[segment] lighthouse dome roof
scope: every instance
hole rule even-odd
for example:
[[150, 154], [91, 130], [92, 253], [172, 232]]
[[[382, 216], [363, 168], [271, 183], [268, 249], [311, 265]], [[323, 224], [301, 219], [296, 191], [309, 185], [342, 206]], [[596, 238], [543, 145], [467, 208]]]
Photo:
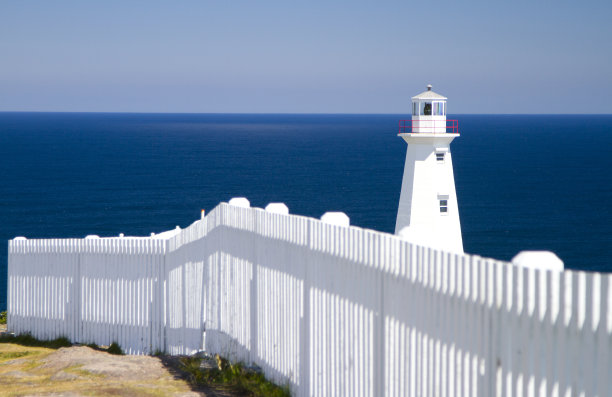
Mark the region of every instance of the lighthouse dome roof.
[[417, 95], [412, 97], [413, 102], [414, 101], [423, 100], [447, 100], [447, 98], [431, 90], [432, 86], [428, 84], [427, 88], [427, 90]]

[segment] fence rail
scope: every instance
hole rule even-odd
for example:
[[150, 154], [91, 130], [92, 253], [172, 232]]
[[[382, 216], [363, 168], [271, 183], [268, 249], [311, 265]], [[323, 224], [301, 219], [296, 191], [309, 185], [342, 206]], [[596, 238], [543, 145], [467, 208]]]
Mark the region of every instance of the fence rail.
[[392, 235], [359, 228], [330, 225], [315, 219], [220, 204], [209, 215], [167, 240], [118, 238], [93, 240], [14, 240], [9, 243], [9, 330], [20, 333], [29, 332], [42, 339], [64, 335], [75, 342], [105, 344], [116, 341], [132, 354], [151, 354], [157, 350], [186, 355], [202, 349], [237, 360], [257, 363], [275, 382], [289, 383], [296, 396], [482, 396], [565, 395], [612, 396], [612, 280], [609, 274], [568, 271], [555, 272], [523, 268], [508, 263], [476, 256], [452, 254], [411, 244]]

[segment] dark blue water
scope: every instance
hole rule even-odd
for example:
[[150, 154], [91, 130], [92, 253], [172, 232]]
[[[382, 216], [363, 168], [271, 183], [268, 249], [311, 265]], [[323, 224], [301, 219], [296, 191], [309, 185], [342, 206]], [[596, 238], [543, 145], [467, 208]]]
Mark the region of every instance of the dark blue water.
[[[407, 144], [395, 135], [400, 115], [246, 115], [128, 114], [0, 113], [0, 278], [0, 311], [6, 307], [7, 239], [22, 235], [30, 238], [102, 236], [144, 235], [190, 224], [199, 217], [200, 209], [209, 209], [234, 196], [247, 196], [254, 206], [264, 207], [268, 202], [284, 201], [293, 213], [317, 217], [326, 211], [341, 210], [349, 214], [352, 224], [393, 233]], [[569, 268], [612, 272], [612, 176], [612, 116], [580, 116], [457, 115], [461, 136], [452, 143], [454, 165], [465, 251], [507, 260], [523, 249], [543, 249], [555, 251]]]

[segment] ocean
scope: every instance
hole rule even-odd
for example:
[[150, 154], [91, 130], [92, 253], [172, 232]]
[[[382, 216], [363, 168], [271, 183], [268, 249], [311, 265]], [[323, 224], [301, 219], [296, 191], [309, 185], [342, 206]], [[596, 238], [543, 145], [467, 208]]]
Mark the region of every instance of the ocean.
[[[17, 236], [36, 238], [131, 235], [148, 235], [180, 226], [184, 228], [199, 218], [201, 209], [209, 210], [232, 197], [246, 196], [254, 207], [263, 207], [270, 202], [285, 202], [292, 213], [320, 218], [325, 211], [345, 211], [353, 225], [393, 233], [407, 144], [397, 135], [398, 120], [411, 117], [406, 115], [173, 114], [53, 113], [4, 113], [0, 115], [0, 310], [6, 309], [7, 240]], [[612, 115], [451, 115], [448, 119], [458, 119], [460, 135], [451, 145], [465, 252], [506, 260], [523, 250], [552, 250], [564, 261], [567, 268], [605, 272], [612, 272], [612, 176]]]

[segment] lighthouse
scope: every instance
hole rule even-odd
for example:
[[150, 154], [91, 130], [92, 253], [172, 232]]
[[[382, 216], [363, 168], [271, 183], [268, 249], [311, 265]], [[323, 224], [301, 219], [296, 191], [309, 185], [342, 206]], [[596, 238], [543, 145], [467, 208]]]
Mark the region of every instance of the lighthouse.
[[426, 91], [412, 97], [412, 120], [400, 120], [398, 135], [408, 144], [396, 223], [395, 234], [416, 244], [457, 253], [463, 253], [463, 247], [450, 147], [450, 143], [459, 135], [457, 120], [446, 120], [447, 98], [432, 91], [432, 86], [428, 85]]

